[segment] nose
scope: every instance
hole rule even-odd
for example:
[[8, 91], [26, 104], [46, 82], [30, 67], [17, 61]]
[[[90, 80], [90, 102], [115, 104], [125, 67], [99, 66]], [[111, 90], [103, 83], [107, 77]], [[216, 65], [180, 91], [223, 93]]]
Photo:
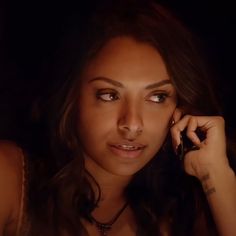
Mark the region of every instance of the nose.
[[124, 103], [118, 122], [118, 129], [119, 131], [126, 139], [131, 140], [135, 139], [138, 136], [143, 133], [143, 122], [141, 108], [137, 103], [137, 105], [131, 104], [126, 103], [125, 105]]

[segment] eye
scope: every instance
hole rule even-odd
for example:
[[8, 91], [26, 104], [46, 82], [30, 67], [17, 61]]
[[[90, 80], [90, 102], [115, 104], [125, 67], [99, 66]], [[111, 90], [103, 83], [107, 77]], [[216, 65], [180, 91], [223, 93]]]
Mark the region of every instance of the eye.
[[98, 91], [96, 94], [96, 98], [105, 102], [109, 102], [114, 101], [119, 99], [118, 93], [115, 91], [105, 91], [101, 90], [103, 91]]
[[165, 102], [165, 101], [168, 96], [168, 94], [164, 93], [157, 93], [159, 94], [154, 94], [149, 97], [148, 100], [152, 102], [158, 103], [162, 103]]

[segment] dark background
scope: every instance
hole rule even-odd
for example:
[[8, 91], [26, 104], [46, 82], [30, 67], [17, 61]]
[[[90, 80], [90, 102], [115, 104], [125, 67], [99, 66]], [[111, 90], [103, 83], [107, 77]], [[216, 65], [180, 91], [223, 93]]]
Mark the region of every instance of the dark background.
[[[92, 0], [72, 2], [68, 1], [52, 2], [54, 1], [13, 1], [9, 0], [5, 2], [1, 2], [0, 17], [0, 87], [0, 138], [5, 138], [18, 139], [27, 134], [27, 125], [30, 108], [35, 97], [40, 94], [45, 82], [41, 76], [42, 66], [53, 54], [57, 47], [59, 39], [63, 32], [63, 22], [69, 15], [77, 11], [81, 18], [85, 17], [95, 6], [103, 1], [92, 1]], [[167, 0], [159, 2], [170, 7], [175, 14], [197, 35], [201, 41], [207, 57], [216, 75], [217, 92], [222, 101], [225, 118], [228, 125], [231, 136], [235, 137], [236, 126], [235, 117], [235, 96], [236, 92], [235, 69], [236, 45], [235, 47], [236, 32], [235, 25], [236, 21], [235, 10], [233, 6], [233, 1], [208, 1]]]

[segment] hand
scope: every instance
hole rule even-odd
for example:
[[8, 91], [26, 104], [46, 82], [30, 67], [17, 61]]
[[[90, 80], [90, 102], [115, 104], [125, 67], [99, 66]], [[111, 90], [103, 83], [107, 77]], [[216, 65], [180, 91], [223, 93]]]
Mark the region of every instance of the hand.
[[[180, 143], [181, 139], [181, 131], [186, 130], [187, 137], [191, 140], [194, 145], [198, 147], [198, 150], [192, 150], [186, 153], [184, 157], [184, 168], [187, 173], [196, 177], [200, 180], [202, 177], [208, 173], [208, 171], [217, 168], [222, 168], [225, 166], [229, 166], [227, 157], [226, 152], [226, 141], [224, 123], [224, 119], [219, 116], [199, 116], [185, 115], [181, 118], [181, 112], [177, 108], [173, 115], [173, 118], [175, 122], [171, 129], [172, 140], [175, 151]], [[201, 141], [196, 132], [197, 128], [201, 130], [204, 134], [205, 138]]]

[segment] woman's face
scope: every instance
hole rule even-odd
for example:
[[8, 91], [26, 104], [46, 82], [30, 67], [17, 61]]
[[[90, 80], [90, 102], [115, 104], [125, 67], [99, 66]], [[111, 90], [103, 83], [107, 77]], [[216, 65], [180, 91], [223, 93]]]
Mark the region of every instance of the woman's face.
[[163, 143], [168, 132], [171, 118], [176, 106], [176, 93], [169, 77], [163, 61], [160, 55], [155, 48], [145, 43], [138, 42], [129, 37], [118, 37], [110, 40], [88, 64], [84, 69], [81, 78], [81, 85], [79, 91], [80, 96], [78, 102], [79, 109], [78, 118], [78, 124], [77, 128], [84, 152], [85, 160], [85, 165], [95, 167], [96, 171], [103, 171], [122, 176], [126, 175], [131, 176], [147, 164], [159, 150]]

